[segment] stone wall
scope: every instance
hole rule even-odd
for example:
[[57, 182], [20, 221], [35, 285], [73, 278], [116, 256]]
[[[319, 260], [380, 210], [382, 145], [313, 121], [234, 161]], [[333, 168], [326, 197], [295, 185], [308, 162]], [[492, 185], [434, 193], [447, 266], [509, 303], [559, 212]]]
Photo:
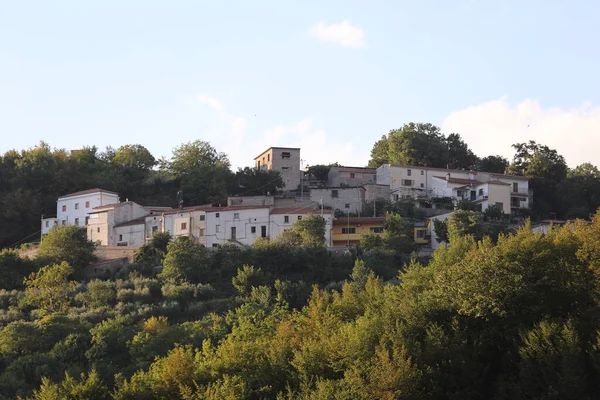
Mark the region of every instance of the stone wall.
[[115, 259], [126, 258], [129, 263], [133, 262], [133, 259], [139, 247], [129, 246], [96, 246], [96, 249], [94, 253], [99, 260], [106, 260]]

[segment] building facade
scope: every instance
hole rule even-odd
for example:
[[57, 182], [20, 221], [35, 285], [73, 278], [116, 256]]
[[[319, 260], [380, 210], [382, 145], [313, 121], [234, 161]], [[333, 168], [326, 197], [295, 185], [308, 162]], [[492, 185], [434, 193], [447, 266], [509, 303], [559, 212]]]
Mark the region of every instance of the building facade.
[[142, 206], [132, 201], [96, 207], [89, 213], [87, 232], [88, 239], [98, 245], [115, 246], [132, 246], [144, 244], [145, 239], [145, 222], [143, 218], [149, 214], [148, 210]]
[[366, 191], [364, 187], [360, 186], [358, 187], [335, 187], [316, 189], [310, 189], [310, 200], [314, 203], [323, 203], [324, 206], [343, 211], [347, 213], [360, 213], [362, 210], [362, 206], [365, 199], [365, 195]]
[[217, 247], [226, 243], [230, 243], [238, 245], [252, 245], [256, 239], [261, 238], [270, 239], [269, 225], [270, 211], [269, 206], [230, 206], [226, 207], [215, 207], [205, 209], [206, 215], [206, 247]]
[[360, 186], [372, 183], [376, 183], [377, 177], [377, 170], [374, 168], [350, 167], [331, 167], [328, 174], [327, 187], [354, 186]]
[[501, 207], [506, 214], [522, 209], [530, 208], [533, 194], [529, 187], [527, 177], [482, 172], [411, 166], [404, 166], [385, 164], [377, 169], [377, 184], [389, 185], [392, 201], [407, 199], [423, 200], [438, 197], [449, 197], [456, 201], [461, 200], [473, 201], [479, 204], [482, 211], [492, 204]]
[[300, 148], [271, 147], [259, 155], [254, 159], [256, 168], [267, 170], [274, 170], [280, 173], [285, 186], [285, 190], [296, 190], [300, 184], [302, 175], [302, 172], [300, 166]]
[[46, 235], [54, 226], [63, 225], [74, 225], [84, 227], [88, 225], [89, 213], [96, 207], [118, 203], [120, 198], [117, 193], [112, 192], [102, 189], [97, 188], [73, 193], [59, 197], [57, 201], [57, 208], [56, 217], [42, 219], [41, 230], [42, 236]]
[[333, 220], [332, 237], [332, 246], [337, 247], [354, 246], [358, 245], [363, 234], [370, 232], [380, 235], [384, 232], [383, 224], [385, 221], [385, 217], [361, 217], [359, 218], [341, 218]]

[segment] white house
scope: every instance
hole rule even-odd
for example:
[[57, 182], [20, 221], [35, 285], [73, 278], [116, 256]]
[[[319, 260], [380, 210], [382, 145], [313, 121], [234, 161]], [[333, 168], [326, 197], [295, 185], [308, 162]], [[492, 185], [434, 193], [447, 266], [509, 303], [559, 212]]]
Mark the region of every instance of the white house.
[[189, 207], [179, 210], [174, 210], [164, 213], [162, 227], [161, 231], [167, 232], [174, 238], [184, 236], [192, 239], [196, 242], [206, 246], [206, 234], [207, 230], [206, 213], [205, 209], [210, 209], [213, 207], [201, 206]]
[[269, 228], [270, 210], [269, 206], [228, 206], [226, 207], [214, 207], [205, 209], [206, 217], [206, 247], [217, 247], [226, 243], [233, 243], [239, 245], [252, 245], [257, 238], [270, 238]]
[[56, 217], [42, 219], [41, 232], [44, 237], [54, 226], [61, 225], [74, 225], [84, 227], [88, 225], [89, 214], [94, 208], [111, 204], [119, 203], [119, 197], [117, 193], [112, 192], [102, 189], [96, 188], [64, 195], [58, 198]]
[[522, 209], [526, 209], [531, 207], [532, 194], [526, 177], [484, 172], [425, 167], [384, 164], [377, 169], [377, 184], [389, 185], [391, 192], [391, 200], [395, 201], [408, 198], [419, 199], [429, 199], [435, 197], [450, 197], [456, 200], [469, 200], [481, 204], [481, 209], [485, 210], [490, 204], [500, 206], [506, 214]]
[[[149, 214], [148, 210], [136, 203], [131, 201], [126, 202], [96, 207], [90, 212], [87, 232], [88, 239], [99, 245], [106, 245], [110, 246], [121, 245], [134, 245], [129, 243], [136, 243], [135, 245], [140, 245], [144, 243], [144, 222], [143, 217]], [[118, 233], [116, 227], [127, 227], [127, 229], [119, 229]]]
[[272, 239], [276, 238], [285, 231], [292, 228], [293, 223], [312, 214], [315, 215], [320, 215], [326, 220], [325, 233], [326, 246], [331, 246], [332, 214], [332, 210], [315, 210], [310, 206], [307, 206], [299, 208], [295, 207], [277, 208], [273, 209], [271, 212], [270, 230]]

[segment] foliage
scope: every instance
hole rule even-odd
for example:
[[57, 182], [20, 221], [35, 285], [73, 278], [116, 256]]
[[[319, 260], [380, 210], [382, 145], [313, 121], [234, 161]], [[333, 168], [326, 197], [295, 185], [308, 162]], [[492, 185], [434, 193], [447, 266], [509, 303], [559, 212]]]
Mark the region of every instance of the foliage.
[[31, 260], [22, 258], [17, 250], [4, 249], [0, 251], [0, 287], [9, 290], [22, 288], [24, 277], [28, 275], [32, 272], [37, 269], [35, 263]]
[[436, 239], [439, 243], [443, 242], [447, 243], [449, 242], [448, 233], [448, 226], [447, 221], [445, 221], [437, 219], [433, 219], [434, 230], [436, 235]]
[[207, 249], [203, 246], [186, 237], [178, 237], [167, 246], [167, 254], [164, 259], [163, 264], [163, 270], [159, 276], [163, 280], [173, 283], [192, 282], [199, 282], [208, 269], [208, 258]]
[[73, 270], [67, 262], [62, 263], [49, 266], [43, 267], [37, 272], [32, 273], [24, 282], [26, 289], [26, 298], [29, 303], [36, 306], [45, 313], [50, 313], [68, 310], [70, 302], [70, 296], [74, 283], [68, 280], [69, 276], [73, 273]]
[[51, 230], [41, 242], [38, 255], [54, 263], [59, 263], [65, 261], [77, 271], [84, 267], [94, 260], [93, 253], [95, 246], [91, 241], [87, 240], [87, 236], [86, 231], [76, 226], [70, 225], [56, 227]]
[[329, 172], [332, 166], [333, 165], [324, 165], [316, 164], [318, 165], [313, 165], [308, 167], [307, 170], [307, 174], [317, 180], [322, 181], [327, 181]]
[[237, 171], [231, 180], [230, 186], [229, 195], [244, 195], [248, 196], [259, 195], [275, 194], [285, 186], [280, 172], [272, 169], [266, 171], [258, 168], [246, 167]]
[[482, 158], [478, 160], [476, 164], [474, 169], [477, 171], [494, 173], [501, 174], [505, 173], [509, 165], [509, 161], [505, 158], [501, 156], [497, 155], [491, 155]]
[[292, 226], [293, 230], [299, 235], [304, 245], [309, 246], [325, 246], [325, 232], [326, 222], [324, 218], [319, 215], [310, 214], [301, 219], [294, 222]]

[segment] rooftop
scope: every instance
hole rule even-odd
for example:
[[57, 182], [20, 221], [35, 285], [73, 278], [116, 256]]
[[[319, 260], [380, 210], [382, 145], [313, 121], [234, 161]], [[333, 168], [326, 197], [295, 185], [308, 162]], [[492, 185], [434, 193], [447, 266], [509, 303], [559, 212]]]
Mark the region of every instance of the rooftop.
[[[274, 208], [270, 213], [274, 215], [291, 214], [321, 214], [321, 209], [314, 209], [310, 206], [306, 206], [301, 208], [295, 207], [290, 207]], [[333, 210], [323, 210], [323, 214], [331, 214]]]
[[333, 224], [336, 225], [353, 224], [362, 223], [366, 224], [370, 223], [377, 224], [381, 224], [385, 221], [386, 217], [352, 217], [348, 218], [342, 217], [334, 220]]
[[71, 197], [84, 195], [96, 193], [104, 193], [118, 196], [118, 193], [113, 192], [99, 188], [93, 188], [95, 189], [90, 189], [82, 191], [72, 193], [61, 196], [58, 198], [61, 199]]
[[259, 158], [262, 155], [270, 150], [276, 149], [283, 150], [296, 150], [300, 151], [300, 148], [282, 147], [269, 147], [269, 148], [262, 152], [256, 157], [253, 159], [255, 160]]
[[474, 175], [481, 174], [489, 174], [494, 177], [519, 179], [528, 180], [528, 178], [524, 176], [505, 174], [488, 172], [484, 171], [461, 170], [457, 169], [451, 169], [432, 167], [416, 166], [408, 165], [390, 164], [386, 164], [393, 167], [421, 169], [433, 171], [437, 171], [461, 173], [469, 173]]

